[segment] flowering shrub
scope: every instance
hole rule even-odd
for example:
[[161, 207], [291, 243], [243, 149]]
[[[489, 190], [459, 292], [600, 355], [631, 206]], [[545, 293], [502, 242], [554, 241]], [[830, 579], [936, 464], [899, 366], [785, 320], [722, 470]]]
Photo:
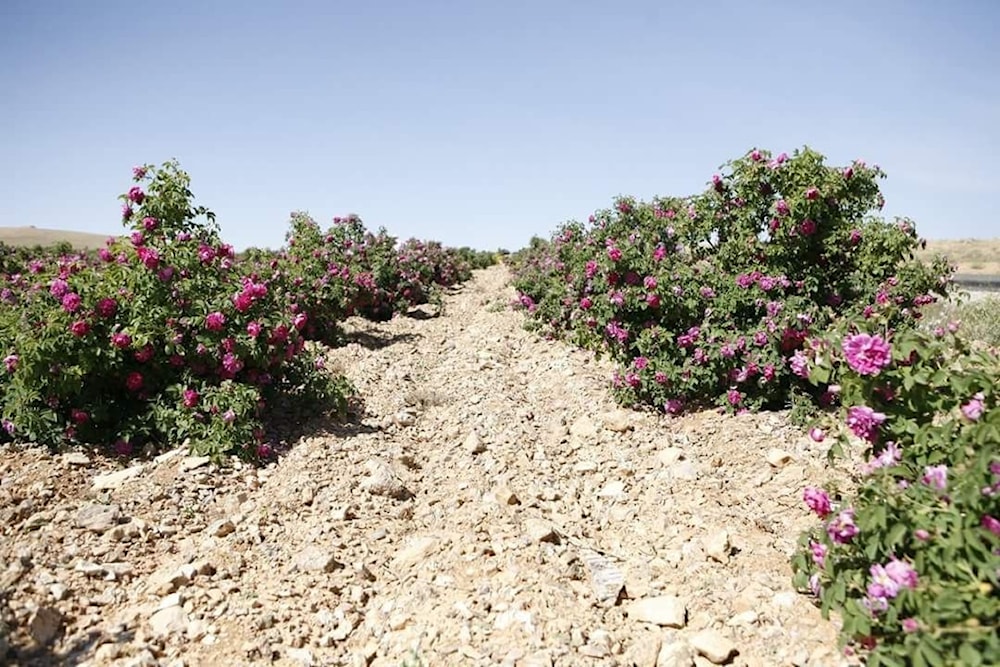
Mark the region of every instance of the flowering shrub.
[[159, 168], [136, 167], [134, 184], [123, 198], [122, 218], [129, 235], [109, 240], [94, 262], [79, 258], [31, 262], [29, 275], [7, 275], [0, 302], [0, 339], [3, 343], [4, 366], [0, 371], [0, 408], [4, 436], [52, 445], [70, 442], [104, 443], [125, 455], [137, 445], [175, 443], [190, 439], [194, 452], [216, 455], [233, 452], [252, 457], [265, 452], [261, 415], [273, 397], [287, 393], [323, 401], [326, 407], [344, 409], [349, 388], [344, 380], [321, 372], [302, 335], [309, 316], [284, 299], [281, 274], [269, 265], [237, 264], [232, 248], [221, 241], [211, 212], [192, 205], [188, 176], [172, 161]]
[[862, 446], [868, 459], [857, 472], [858, 490], [850, 497], [834, 497], [824, 489], [806, 488], [802, 498], [824, 524], [803, 536], [793, 562], [798, 586], [815, 594], [825, 615], [837, 609], [843, 617], [843, 640], [850, 650], [864, 651], [869, 665], [1000, 665], [1000, 398], [994, 386], [1000, 374], [1000, 358], [995, 351], [976, 349], [950, 327], [933, 331], [894, 331], [881, 322], [861, 322], [841, 336], [831, 336], [812, 347], [810, 378], [832, 398], [842, 420], [835, 453], [852, 446]]
[[388, 320], [396, 313], [436, 298], [436, 290], [469, 280], [473, 266], [467, 258], [476, 259], [476, 266], [484, 266], [484, 254], [445, 248], [439, 243], [411, 239], [401, 244], [384, 229], [374, 233], [367, 230], [357, 215], [334, 218], [332, 226], [324, 232], [316, 222], [305, 213], [293, 213], [285, 247], [273, 264], [283, 271], [289, 284], [289, 299], [311, 317], [304, 331], [307, 338], [336, 344], [340, 334], [338, 323], [346, 316], [356, 314], [372, 320]]
[[537, 239], [515, 259], [518, 306], [528, 311], [532, 327], [612, 356], [621, 365], [613, 380], [618, 398], [628, 404], [648, 403], [673, 414], [689, 406], [715, 404], [734, 410], [787, 405], [792, 396], [805, 393], [823, 399], [807, 382], [810, 365], [805, 343], [839, 320], [863, 320], [879, 317], [895, 328], [909, 328], [921, 315], [921, 308], [945, 293], [950, 269], [942, 259], [928, 266], [912, 258], [919, 241], [909, 220], [887, 223], [873, 215], [883, 204], [877, 181], [883, 173], [859, 161], [842, 169], [827, 166], [820, 155], [806, 148], [790, 157], [756, 150], [729, 164], [728, 172], [714, 176], [706, 193], [686, 198], [666, 197], [644, 202], [621, 196], [612, 209], [596, 212], [587, 224], [565, 223], [548, 242]]

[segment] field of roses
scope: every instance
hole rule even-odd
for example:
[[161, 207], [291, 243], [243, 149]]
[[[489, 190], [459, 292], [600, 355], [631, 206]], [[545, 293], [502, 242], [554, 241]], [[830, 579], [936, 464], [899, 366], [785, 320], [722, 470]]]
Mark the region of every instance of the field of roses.
[[290, 400], [310, 406], [310, 412], [344, 413], [353, 390], [347, 382], [323, 368], [323, 345], [343, 342], [341, 323], [352, 314], [381, 320], [435, 298], [441, 288], [469, 279], [472, 269], [493, 261], [491, 254], [443, 248], [439, 243], [410, 240], [401, 244], [384, 230], [369, 232], [357, 216], [336, 219], [325, 232], [305, 213], [293, 213], [284, 248], [277, 251], [251, 250], [239, 256], [222, 239], [213, 213], [193, 203], [189, 176], [173, 161], [159, 166], [134, 167], [134, 183], [122, 199], [123, 236], [112, 238], [95, 254], [72, 254], [64, 247], [45, 254], [0, 246], [0, 440], [31, 442], [57, 447], [76, 443], [101, 447], [122, 456], [187, 443], [193, 452], [215, 456], [234, 454], [252, 459], [273, 454], [263, 429], [270, 408]]
[[623, 196], [584, 223], [566, 222], [548, 239], [537, 238], [512, 257], [519, 307], [529, 313], [528, 327], [611, 357], [619, 365], [611, 385], [621, 403], [675, 413], [712, 406], [731, 411], [792, 407], [794, 418], [815, 421], [808, 433], [817, 441], [831, 440], [831, 456], [862, 453], [869, 462], [854, 472], [854, 490], [807, 488], [802, 497], [823, 522], [803, 538], [793, 563], [799, 588], [816, 598], [824, 613], [839, 612], [845, 652], [862, 655], [869, 665], [1000, 665], [1000, 410], [995, 385], [1000, 373], [999, 350], [965, 339], [957, 322], [930, 330], [920, 325], [926, 308], [948, 294], [952, 269], [942, 258], [925, 264], [914, 257], [921, 243], [911, 220], [886, 221], [877, 215], [884, 202], [877, 182], [885, 176], [878, 167], [859, 161], [837, 168], [807, 147], [790, 155], [754, 150], [724, 166], [701, 194], [641, 201]]

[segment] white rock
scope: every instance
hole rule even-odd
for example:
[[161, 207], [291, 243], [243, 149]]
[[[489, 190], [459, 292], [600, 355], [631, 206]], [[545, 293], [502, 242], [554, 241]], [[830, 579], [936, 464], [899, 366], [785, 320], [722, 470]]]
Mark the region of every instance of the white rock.
[[554, 544], [558, 544], [560, 540], [558, 535], [551, 523], [541, 519], [533, 518], [525, 519], [524, 528], [525, 533], [532, 542], [549, 542]]
[[103, 533], [115, 526], [119, 521], [121, 514], [118, 505], [85, 504], [79, 509], [76, 518], [76, 523], [77, 527], [99, 533]]
[[115, 489], [123, 485], [127, 481], [138, 477], [146, 467], [141, 464], [124, 469], [96, 476], [92, 483], [92, 490], [108, 490]]
[[434, 551], [438, 544], [438, 539], [432, 536], [422, 536], [411, 539], [407, 545], [397, 553], [392, 562], [392, 568], [397, 571], [421, 565]]
[[786, 451], [774, 448], [769, 450], [766, 456], [767, 463], [775, 468], [780, 468], [794, 460], [793, 455]]
[[694, 664], [694, 651], [686, 642], [680, 641], [677, 641], [663, 644], [657, 657], [656, 667], [692, 667]]
[[616, 567], [610, 559], [592, 550], [586, 549], [581, 551], [580, 555], [590, 575], [592, 587], [599, 602], [605, 605], [616, 603], [625, 584], [625, 577], [621, 570]]
[[315, 663], [314, 657], [311, 651], [305, 648], [286, 648], [285, 653], [287, 658], [296, 662], [304, 667], [312, 667]]
[[665, 466], [671, 466], [675, 463], [684, 459], [685, 455], [684, 450], [678, 447], [670, 446], [661, 450], [657, 455], [658, 460]]
[[60, 457], [63, 462], [69, 465], [85, 466], [90, 464], [90, 458], [81, 452], [67, 452]]
[[646, 634], [634, 640], [622, 657], [623, 659], [623, 664], [633, 667], [657, 667], [657, 660], [661, 649], [662, 641], [659, 636], [652, 634]]
[[729, 559], [731, 547], [728, 532], [724, 530], [718, 530], [713, 532], [706, 538], [702, 540], [703, 549], [708, 557], [720, 563], [727, 563]]
[[370, 474], [360, 482], [361, 488], [373, 495], [383, 496], [399, 500], [403, 500], [412, 497], [411, 493], [406, 489], [397, 476], [391, 465], [377, 458], [373, 458], [365, 462]]
[[686, 622], [687, 610], [682, 600], [675, 596], [655, 596], [634, 601], [629, 605], [627, 613], [630, 619], [650, 623], [664, 627], [681, 628], [685, 626]]
[[165, 596], [161, 599], [158, 605], [158, 611], [172, 607], [184, 605], [184, 598], [178, 591]]
[[756, 623], [759, 617], [758, 613], [752, 610], [748, 610], [743, 612], [736, 614], [726, 621], [726, 625], [732, 627], [743, 627], [752, 625]]
[[598, 427], [589, 416], [583, 416], [574, 421], [569, 429], [570, 435], [578, 439], [585, 440], [591, 440], [595, 438], [598, 433]]
[[471, 431], [466, 438], [463, 446], [468, 453], [473, 455], [482, 453], [486, 451], [486, 447], [479, 436], [475, 431]]
[[680, 480], [693, 481], [697, 479], [699, 475], [697, 467], [690, 461], [686, 460], [682, 460], [670, 467], [669, 471], [672, 478]]
[[183, 608], [177, 605], [161, 609], [152, 614], [149, 620], [149, 624], [154, 634], [160, 636], [186, 632], [188, 621], [187, 616]]
[[211, 459], [207, 456], [189, 456], [182, 459], [180, 466], [182, 471], [192, 471], [210, 463]]
[[633, 428], [631, 421], [631, 417], [629, 413], [623, 410], [618, 410], [613, 412], [607, 413], [602, 416], [602, 420], [604, 427], [611, 431], [621, 433], [627, 432]]
[[738, 652], [736, 645], [728, 638], [715, 630], [707, 629], [699, 632], [690, 638], [690, 643], [697, 653], [703, 656], [715, 664], [724, 664]]
[[224, 537], [234, 532], [236, 529], [234, 522], [230, 519], [224, 518], [215, 521], [208, 526], [207, 531], [210, 535], [217, 537]]
[[308, 546], [297, 553], [294, 559], [294, 564], [298, 570], [306, 572], [324, 572], [328, 573], [345, 566], [336, 560], [333, 554], [317, 546]]
[[624, 495], [625, 491], [625, 482], [615, 480], [610, 482], [604, 486], [598, 494], [599, 496], [615, 498]]

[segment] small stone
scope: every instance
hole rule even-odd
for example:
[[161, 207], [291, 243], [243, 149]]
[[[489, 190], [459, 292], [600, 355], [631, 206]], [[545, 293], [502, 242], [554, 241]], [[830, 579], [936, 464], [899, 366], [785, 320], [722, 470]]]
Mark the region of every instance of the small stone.
[[710, 536], [702, 540], [703, 549], [708, 557], [720, 563], [727, 563], [730, 556], [731, 547], [728, 532], [724, 530], [718, 530], [711, 533]]
[[369, 471], [369, 475], [361, 481], [360, 485], [362, 489], [373, 495], [389, 497], [398, 500], [406, 500], [414, 495], [403, 485], [390, 465], [384, 461], [373, 457], [365, 463]]
[[715, 664], [724, 664], [739, 652], [731, 640], [715, 630], [707, 629], [699, 632], [690, 638], [690, 643], [697, 653], [703, 656]]
[[615, 498], [622, 496], [625, 492], [625, 482], [615, 480], [610, 482], [603, 487], [598, 494], [600, 497]]
[[118, 488], [123, 485], [126, 481], [136, 478], [141, 474], [145, 467], [141, 464], [124, 469], [96, 476], [93, 481], [91, 488], [96, 491], [103, 490], [110, 490]]
[[687, 610], [682, 600], [675, 596], [655, 596], [634, 601], [628, 608], [628, 617], [634, 620], [646, 622], [665, 627], [678, 628], [684, 627], [686, 623]]
[[417, 566], [424, 562], [435, 549], [438, 543], [438, 539], [432, 536], [422, 536], [411, 539], [409, 543], [402, 549], [398, 552], [392, 561], [391, 566], [395, 571], [399, 571]]
[[339, 642], [347, 639], [354, 630], [353, 624], [349, 621], [345, 619], [338, 624], [331, 632], [330, 635], [334, 640]]
[[774, 448], [769, 450], [766, 456], [767, 463], [775, 468], [780, 468], [794, 460], [793, 455], [786, 451]]
[[541, 519], [533, 518], [525, 519], [524, 528], [525, 533], [531, 541], [540, 543], [547, 542], [555, 544], [560, 544], [560, 539], [552, 524]]
[[581, 551], [580, 555], [590, 575], [592, 587], [599, 602], [604, 605], [617, 603], [625, 584], [624, 574], [614, 565], [610, 559], [595, 551], [587, 549]]
[[680, 641], [663, 644], [657, 657], [656, 667], [691, 667], [694, 663], [694, 650], [686, 642]]
[[61, 583], [57, 582], [49, 586], [49, 591], [55, 601], [61, 601], [67, 598], [68, 592], [68, 587]]
[[109, 562], [103, 564], [101, 566], [105, 573], [105, 579], [111, 581], [115, 581], [133, 574], [133, 568], [130, 563], [120, 562]]
[[67, 464], [70, 465], [82, 466], [89, 465], [91, 461], [86, 455], [81, 452], [67, 452], [61, 456], [62, 461]]
[[494, 491], [494, 496], [498, 504], [503, 505], [511, 506], [520, 504], [520, 500], [516, 494], [512, 490], [507, 487], [502, 486], [496, 488]]
[[192, 471], [209, 464], [211, 460], [211, 458], [207, 456], [188, 456], [181, 460], [180, 467], [182, 471]]
[[471, 431], [468, 436], [467, 436], [463, 445], [466, 451], [470, 454], [474, 455], [482, 453], [486, 451], [486, 447], [479, 436], [475, 431]]
[[176, 592], [163, 597], [158, 604], [158, 610], [160, 610], [182, 605], [184, 601], [184, 597], [178, 592]]
[[346, 521], [355, 519], [357, 517], [354, 506], [349, 505], [342, 505], [334, 508], [331, 512], [331, 518], [335, 521]]
[[416, 414], [411, 411], [401, 411], [394, 414], [391, 420], [394, 424], [402, 428], [413, 426], [416, 422]]
[[794, 591], [784, 591], [782, 592], [775, 593], [772, 599], [772, 604], [777, 607], [782, 608], [792, 608], [799, 597]]
[[224, 537], [234, 532], [236, 529], [235, 525], [231, 519], [226, 518], [215, 521], [209, 525], [207, 530], [209, 534], [219, 538]]
[[748, 610], [734, 615], [726, 622], [726, 625], [732, 627], [743, 627], [752, 625], [756, 623], [759, 616], [757, 612], [752, 610]]
[[185, 632], [188, 624], [187, 616], [183, 608], [177, 605], [173, 605], [165, 608], [161, 608], [150, 616], [149, 621], [150, 626], [154, 635], [161, 636]]
[[662, 641], [660, 637], [654, 634], [646, 634], [633, 641], [622, 657], [622, 664], [632, 667], [657, 667], [657, 660], [661, 649]]
[[684, 450], [678, 447], [668, 446], [660, 451], [657, 455], [658, 460], [665, 466], [670, 466], [684, 459]]
[[539, 651], [525, 656], [516, 662], [516, 667], [552, 667], [553, 663], [553, 659], [549, 652], [545, 651]]
[[99, 564], [88, 561], [79, 561], [74, 568], [75, 571], [80, 572], [87, 576], [102, 576], [105, 572], [104, 568]]
[[308, 572], [324, 572], [328, 573], [345, 566], [336, 560], [333, 554], [318, 547], [310, 546], [301, 551], [295, 556], [294, 563], [298, 570]]
[[78, 511], [76, 518], [76, 523], [77, 527], [99, 533], [105, 532], [117, 524], [121, 516], [120, 510], [117, 505], [92, 504], [83, 505]]
[[41, 645], [49, 645], [59, 633], [62, 628], [63, 622], [63, 617], [56, 609], [42, 606], [38, 608], [32, 616], [29, 625], [29, 632], [32, 638]]
[[598, 435], [598, 427], [589, 416], [583, 416], [573, 422], [568, 431], [572, 437], [582, 440], [592, 440]]
[[315, 663], [314, 657], [311, 651], [305, 648], [286, 648], [285, 653], [287, 658], [296, 662], [304, 667], [312, 667]]
[[606, 630], [600, 629], [596, 629], [589, 634], [587, 643], [578, 650], [582, 654], [589, 657], [602, 658], [611, 654], [612, 644], [611, 636]]
[[630, 414], [623, 410], [619, 410], [603, 415], [602, 420], [604, 427], [611, 431], [619, 433], [623, 433], [632, 429]]
[[682, 460], [670, 467], [669, 471], [672, 478], [687, 481], [693, 481], [697, 479], [699, 475], [697, 467], [690, 461], [686, 460]]
[[153, 459], [155, 463], [160, 464], [167, 462], [172, 459], [182, 455], [185, 450], [185, 447], [178, 447], [157, 456]]
[[147, 580], [147, 589], [159, 595], [167, 595], [190, 583], [190, 578], [185, 573], [174, 570], [171, 566], [153, 573]]

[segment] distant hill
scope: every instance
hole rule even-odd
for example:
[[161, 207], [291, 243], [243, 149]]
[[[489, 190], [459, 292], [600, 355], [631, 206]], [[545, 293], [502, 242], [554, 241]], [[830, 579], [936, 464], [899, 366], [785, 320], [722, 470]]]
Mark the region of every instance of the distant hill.
[[109, 235], [60, 230], [45, 229], [34, 227], [0, 227], [0, 242], [14, 246], [48, 246], [63, 242], [68, 242], [77, 250], [95, 249], [103, 246]]
[[927, 240], [927, 249], [919, 254], [923, 258], [928, 258], [936, 254], [941, 254], [957, 265], [959, 274], [1000, 276], [1000, 238], [989, 239]]

